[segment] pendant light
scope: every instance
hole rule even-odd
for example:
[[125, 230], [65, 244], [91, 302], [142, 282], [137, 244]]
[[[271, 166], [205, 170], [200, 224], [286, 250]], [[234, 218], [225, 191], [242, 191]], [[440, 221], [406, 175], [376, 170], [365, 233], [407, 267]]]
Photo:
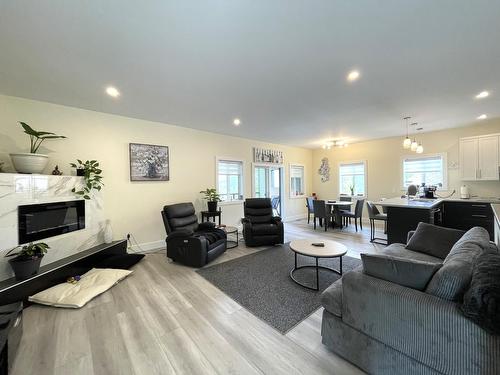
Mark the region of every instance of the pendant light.
[[[417, 152], [416, 151], [418, 147], [418, 143], [414, 137], [413, 139], [410, 146], [411, 151]], [[415, 122], [416, 123], [412, 123], [411, 126], [415, 126], [416, 128], [417, 123]]]
[[422, 154], [424, 150], [422, 145], [423, 144], [419, 143], [415, 151], [416, 151], [417, 154]]
[[410, 149], [412, 141], [411, 140], [409, 137], [409, 134], [408, 121], [411, 117], [408, 116], [403, 118], [406, 122], [406, 138], [404, 139], [403, 146], [404, 149]]

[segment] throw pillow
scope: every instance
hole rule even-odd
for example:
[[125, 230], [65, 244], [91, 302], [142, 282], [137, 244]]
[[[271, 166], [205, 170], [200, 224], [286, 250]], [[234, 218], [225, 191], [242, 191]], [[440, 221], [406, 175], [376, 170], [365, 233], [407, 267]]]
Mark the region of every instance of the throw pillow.
[[406, 245], [406, 249], [423, 253], [443, 259], [447, 256], [454, 244], [464, 235], [465, 231], [441, 227], [426, 223], [420, 222], [418, 225], [416, 230], [411, 237]]
[[142, 254], [121, 254], [119, 255], [115, 255], [108, 257], [97, 263], [96, 268], [102, 268], [123, 269], [128, 269], [140, 261], [146, 255]]
[[472, 279], [469, 290], [465, 293], [463, 304], [461, 309], [465, 316], [473, 321], [487, 331], [493, 334], [500, 335], [500, 254], [497, 252], [485, 252], [478, 257], [474, 265]]
[[364, 272], [368, 275], [407, 287], [423, 291], [434, 274], [443, 264], [438, 263], [433, 263], [402, 258], [393, 257], [385, 255], [365, 254], [361, 254]]
[[456, 302], [461, 301], [466, 290], [470, 284], [472, 276], [473, 265], [477, 257], [489, 249], [489, 234], [484, 228], [478, 227], [474, 227], [467, 232], [454, 246], [444, 261], [443, 267], [434, 275], [425, 292], [447, 300]]

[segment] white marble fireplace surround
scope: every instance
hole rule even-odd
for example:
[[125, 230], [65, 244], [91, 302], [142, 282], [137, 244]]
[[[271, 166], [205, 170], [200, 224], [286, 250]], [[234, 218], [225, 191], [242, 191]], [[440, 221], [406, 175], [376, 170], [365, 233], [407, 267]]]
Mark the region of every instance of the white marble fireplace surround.
[[[73, 187], [80, 185], [83, 181], [83, 177], [0, 173], [0, 281], [12, 277], [13, 273], [8, 263], [8, 259], [3, 256], [10, 249], [18, 245], [18, 216], [17, 209], [19, 205], [66, 201], [78, 199], [71, 191]], [[105, 218], [102, 203], [102, 193], [92, 194], [92, 199], [85, 202], [85, 229], [41, 240], [51, 247], [42, 260], [42, 266], [87, 249], [103, 242], [103, 229]]]

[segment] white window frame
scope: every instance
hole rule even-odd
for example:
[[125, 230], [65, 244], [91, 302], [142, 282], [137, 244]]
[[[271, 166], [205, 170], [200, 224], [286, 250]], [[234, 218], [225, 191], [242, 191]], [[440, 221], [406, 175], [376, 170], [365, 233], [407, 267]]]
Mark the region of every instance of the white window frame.
[[408, 159], [418, 159], [434, 157], [442, 157], [443, 175], [443, 186], [438, 188], [438, 190], [442, 190], [444, 191], [448, 190], [448, 173], [447, 152], [444, 153], [419, 154], [411, 154], [405, 155], [401, 157], [400, 166], [400, 179], [401, 189], [403, 192], [407, 191], [407, 187], [404, 186], [404, 161]]
[[[289, 195], [290, 199], [303, 198], [307, 196], [306, 189], [306, 170], [305, 165], [298, 163], [289, 163], [289, 174], [288, 178], [289, 184]], [[303, 194], [299, 195], [296, 195], [292, 193], [292, 168], [293, 168], [296, 167], [302, 168], [303, 173], [302, 174], [302, 188]]]
[[[363, 164], [364, 168], [364, 196], [358, 195], [353, 196], [362, 199], [367, 197], [368, 195], [368, 180], [367, 161], [365, 160], [351, 160], [349, 161], [342, 161], [338, 163], [338, 185], [339, 195], [344, 193], [343, 191], [342, 193], [341, 178], [341, 173], [340, 175], [341, 166], [345, 165], [354, 164]], [[351, 192], [347, 192], [348, 195]]]
[[223, 201], [219, 202], [219, 205], [223, 205], [242, 204], [245, 198], [245, 161], [242, 159], [231, 157], [216, 156], [216, 173], [215, 175], [217, 192], [219, 192], [219, 162], [221, 161], [238, 162], [242, 164], [242, 169], [240, 185], [241, 183], [241, 193], [242, 199], [227, 201]]

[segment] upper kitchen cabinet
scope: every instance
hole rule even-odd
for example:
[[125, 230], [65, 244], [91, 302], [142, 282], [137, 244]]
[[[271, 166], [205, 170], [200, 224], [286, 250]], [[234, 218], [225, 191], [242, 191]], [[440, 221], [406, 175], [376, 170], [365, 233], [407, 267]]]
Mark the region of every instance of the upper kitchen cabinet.
[[500, 164], [499, 155], [499, 148], [500, 136], [496, 134], [474, 137], [469, 137], [460, 139], [460, 165], [461, 179], [470, 181], [473, 180], [477, 181], [482, 180], [500, 180], [499, 171]]

